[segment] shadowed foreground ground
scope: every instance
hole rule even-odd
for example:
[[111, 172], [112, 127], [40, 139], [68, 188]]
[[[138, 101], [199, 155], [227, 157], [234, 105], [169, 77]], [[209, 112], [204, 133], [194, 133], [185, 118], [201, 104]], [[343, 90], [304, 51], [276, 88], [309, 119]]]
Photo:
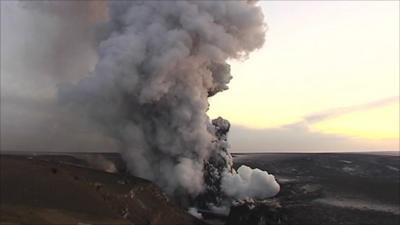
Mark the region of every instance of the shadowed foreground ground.
[[167, 197], [161, 192], [157, 186], [148, 181], [135, 177], [119, 174], [113, 174], [86, 168], [50, 162], [26, 156], [1, 155], [0, 159], [1, 171], [0, 182], [1, 186], [0, 211], [0, 224], [110, 224], [199, 224], [204, 224], [190, 215], [169, 201]]

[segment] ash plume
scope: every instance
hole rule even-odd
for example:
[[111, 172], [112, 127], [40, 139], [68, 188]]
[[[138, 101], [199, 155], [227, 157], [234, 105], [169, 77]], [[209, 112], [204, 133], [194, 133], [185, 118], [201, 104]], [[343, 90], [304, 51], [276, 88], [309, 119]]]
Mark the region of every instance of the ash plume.
[[[243, 59], [252, 51], [261, 47], [264, 41], [265, 26], [261, 9], [254, 1], [110, 1], [108, 5], [108, 21], [101, 29], [97, 44], [98, 61], [92, 73], [76, 84], [62, 86], [59, 91], [59, 101], [70, 109], [81, 113], [81, 117], [93, 120], [100, 125], [101, 132], [118, 141], [118, 148], [127, 164], [129, 171], [136, 175], [155, 181], [167, 192], [172, 195], [186, 195], [193, 199], [200, 195], [209, 196], [208, 202], [219, 205], [222, 201], [223, 196], [232, 198], [255, 197], [271, 197], [279, 191], [279, 186], [271, 175], [258, 171], [253, 171], [247, 167], [236, 173], [232, 167], [232, 158], [228, 151], [227, 133], [230, 126], [229, 121], [219, 118], [211, 121], [207, 115], [209, 97], [227, 89], [231, 77], [228, 59]], [[232, 184], [240, 180], [240, 190], [229, 191], [226, 184]], [[263, 185], [256, 189], [251, 185]]]
[[79, 80], [84, 75], [88, 73], [93, 66], [96, 60], [96, 24], [99, 24], [106, 19], [104, 10], [99, 7], [101, 2], [87, 1], [20, 1], [15, 4], [19, 6], [20, 16], [30, 20], [23, 23], [25, 32], [29, 34], [29, 44], [22, 52], [27, 55], [23, 59], [28, 65], [24, 66], [37, 71], [50, 78], [54, 84]]
[[106, 19], [106, 1], [51, 1], [33, 0], [31, 1], [0, 1], [0, 17], [1, 36], [0, 40], [1, 62], [0, 71], [1, 75], [0, 90], [1, 94], [0, 109], [1, 120], [0, 127], [0, 151], [48, 151], [57, 152], [84, 151], [114, 151], [113, 144], [104, 143], [113, 141], [97, 134], [96, 124], [84, 121], [58, 104], [58, 86], [63, 83], [75, 83], [91, 72], [97, 61], [96, 45], [97, 27]]

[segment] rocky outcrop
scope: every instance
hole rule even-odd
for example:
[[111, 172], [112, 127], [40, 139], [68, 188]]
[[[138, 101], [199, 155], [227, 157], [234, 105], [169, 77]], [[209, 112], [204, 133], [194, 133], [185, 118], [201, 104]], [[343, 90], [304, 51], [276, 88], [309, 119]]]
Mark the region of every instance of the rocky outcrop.
[[282, 208], [278, 201], [261, 201], [259, 202], [251, 200], [249, 201], [244, 201], [238, 202], [233, 206], [231, 208], [226, 225], [241, 225], [245, 224], [250, 225], [276, 225], [285, 224], [286, 219], [284, 213], [282, 213]]

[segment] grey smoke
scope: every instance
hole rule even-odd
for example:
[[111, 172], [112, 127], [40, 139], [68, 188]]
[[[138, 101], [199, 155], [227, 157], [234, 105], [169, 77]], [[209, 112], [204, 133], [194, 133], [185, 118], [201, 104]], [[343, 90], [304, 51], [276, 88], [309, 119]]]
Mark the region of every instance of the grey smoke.
[[[79, 80], [90, 71], [94, 65], [96, 60], [95, 39], [95, 27], [90, 20], [88, 13], [89, 3], [85, 1], [16, 1], [2, 3], [2, 56], [4, 56], [5, 75], [10, 74], [14, 76], [29, 76], [30, 80], [39, 79], [47, 84], [51, 82], [57, 84], [74, 80]], [[18, 57], [18, 61], [14, 60]]]
[[104, 171], [110, 173], [116, 173], [119, 171], [118, 170], [115, 164], [112, 160], [108, 159], [104, 156], [99, 154], [86, 154], [82, 155], [74, 155], [74, 157], [82, 160], [86, 161], [89, 167], [95, 169], [102, 171]]
[[91, 72], [97, 60], [95, 36], [96, 30], [95, 24], [88, 15], [89, 1], [1, 1], [1, 27], [1, 68], [1, 105], [0, 109], [1, 113], [1, 151], [110, 151], [115, 150], [113, 141], [99, 134], [96, 125], [63, 109], [57, 103], [58, 86], [64, 83], [75, 83]]
[[211, 158], [223, 161], [224, 168], [215, 169], [219, 176], [232, 172], [230, 155], [226, 152], [227, 147], [226, 138], [218, 138], [216, 126], [211, 123], [206, 113], [208, 109], [208, 97], [226, 89], [231, 77], [227, 60], [247, 57], [250, 52], [262, 46], [264, 42], [265, 27], [261, 10], [254, 2], [240, 1], [152, 1], [130, 2], [110, 1], [108, 8], [110, 20], [106, 25], [97, 49], [99, 60], [92, 74], [75, 85], [63, 87], [59, 93], [62, 104], [70, 105], [71, 109], [81, 111], [83, 116], [90, 117], [102, 125], [102, 132], [118, 140], [121, 145], [119, 149], [133, 174], [153, 180], [171, 194], [183, 192], [195, 196], [205, 191], [206, 185], [204, 181], [204, 162], [208, 162]]
[[[23, 21], [25, 26], [17, 33], [32, 32], [32, 38], [23, 38], [17, 42], [6, 36], [7, 49], [1, 54], [9, 56], [8, 52], [19, 52], [18, 57], [9, 57], [3, 63], [8, 67], [1, 69], [7, 74], [8, 84], [15, 80], [26, 82], [42, 80], [46, 83], [29, 83], [29, 91], [20, 97], [22, 87], [11, 88], [2, 86], [2, 100], [7, 97], [9, 104], [2, 108], [7, 114], [8, 126], [2, 125], [2, 140], [11, 138], [4, 138], [3, 133], [9, 134], [11, 129], [21, 132], [20, 128], [12, 127], [20, 121], [15, 112], [39, 112], [37, 118], [44, 118], [28, 130], [32, 131], [40, 130], [42, 137], [51, 136], [55, 147], [58, 142], [65, 148], [74, 142], [72, 151], [78, 151], [83, 137], [93, 136], [92, 141], [108, 142], [104, 148], [111, 147], [121, 153], [131, 173], [154, 181], [170, 194], [182, 194], [194, 197], [205, 193], [224, 194], [232, 198], [243, 198], [246, 194], [228, 195], [222, 185], [223, 178], [236, 173], [232, 167], [232, 158], [228, 152], [227, 132], [230, 126], [229, 122], [221, 118], [211, 122], [206, 112], [209, 106], [207, 98], [227, 89], [231, 77], [227, 59], [245, 59], [249, 53], [263, 46], [265, 29], [261, 10], [254, 1], [110, 1], [108, 5], [108, 21], [103, 24], [90, 24], [83, 8], [87, 7], [87, 1], [44, 1], [24, 5], [26, 11], [16, 10], [32, 20]], [[28, 109], [26, 104], [16, 107], [14, 99], [27, 99], [34, 105]], [[64, 142], [64, 136], [81, 134], [79, 141], [72, 137]], [[17, 66], [15, 58], [22, 58], [25, 63]], [[265, 187], [278, 185], [273, 178]], [[17, 140], [6, 146], [18, 148]], [[29, 121], [32, 113], [27, 113], [24, 118]], [[38, 91], [43, 88], [52, 87], [43, 93]], [[46, 102], [40, 108], [35, 102]], [[261, 197], [274, 195], [275, 191]], [[46, 143], [50, 140], [43, 139], [40, 143]], [[112, 149], [99, 149], [107, 151]]]

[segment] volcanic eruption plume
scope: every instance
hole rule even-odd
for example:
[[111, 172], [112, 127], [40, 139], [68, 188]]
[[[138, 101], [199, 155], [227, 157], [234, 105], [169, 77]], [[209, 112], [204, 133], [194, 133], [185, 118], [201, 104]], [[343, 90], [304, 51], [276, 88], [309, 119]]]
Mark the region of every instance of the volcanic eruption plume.
[[273, 176], [263, 171], [242, 167], [238, 174], [232, 167], [232, 158], [228, 152], [227, 134], [230, 126], [229, 121], [219, 118], [211, 121], [206, 113], [209, 107], [208, 97], [227, 89], [227, 85], [231, 79], [230, 70], [227, 60], [245, 58], [252, 51], [262, 46], [264, 42], [265, 25], [261, 8], [252, 1], [111, 1], [108, 4], [108, 21], [101, 26], [97, 44], [98, 62], [91, 74], [76, 84], [61, 87], [59, 93], [60, 102], [96, 122], [103, 133], [118, 141], [120, 151], [131, 173], [155, 181], [167, 192], [173, 195], [187, 195], [193, 199], [201, 194], [209, 196], [209, 202], [218, 203], [221, 196], [234, 198], [255, 197], [271, 197], [280, 190]]

